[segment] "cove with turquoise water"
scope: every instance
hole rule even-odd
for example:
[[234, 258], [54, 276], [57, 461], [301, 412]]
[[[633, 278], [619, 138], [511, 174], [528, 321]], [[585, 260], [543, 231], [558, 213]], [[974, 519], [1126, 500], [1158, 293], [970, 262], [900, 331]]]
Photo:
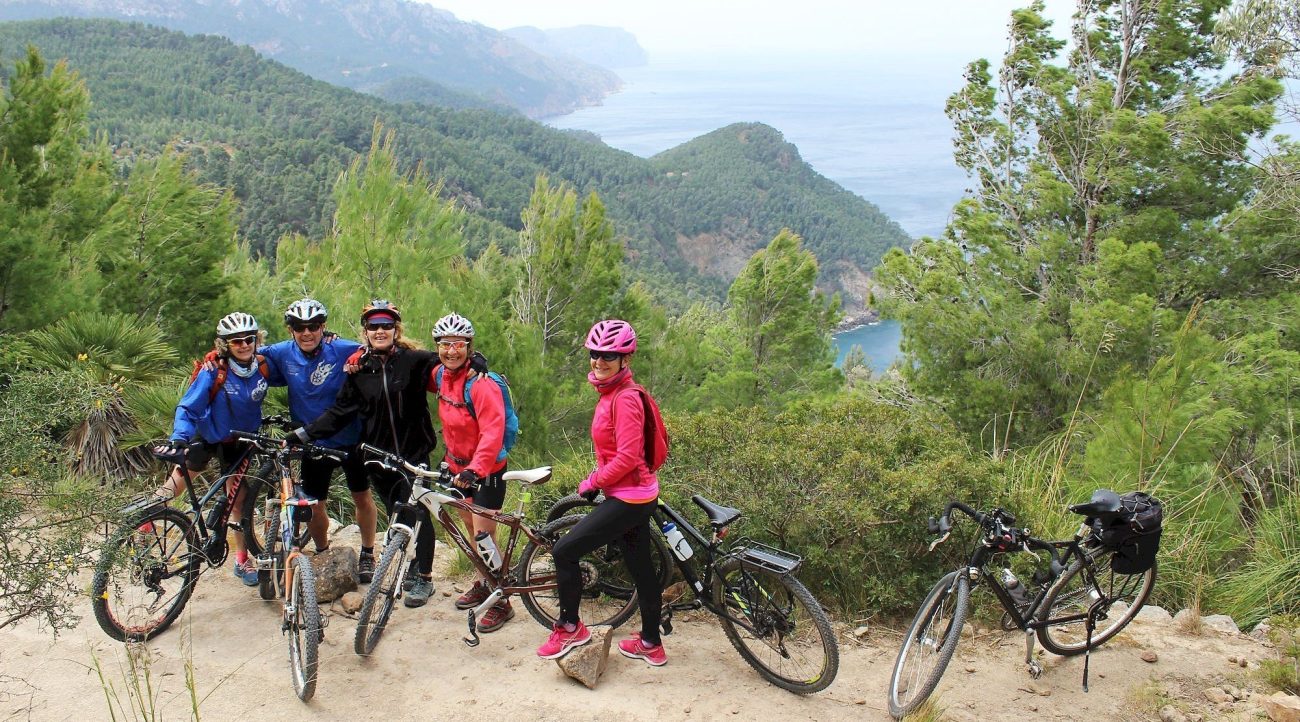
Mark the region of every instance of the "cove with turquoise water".
[[[947, 96], [961, 86], [961, 62], [935, 62], [932, 67], [861, 58], [752, 58], [689, 56], [652, 57], [650, 65], [618, 71], [625, 86], [598, 105], [545, 121], [556, 128], [590, 130], [611, 146], [646, 158], [734, 122], [761, 122], [776, 128], [818, 172], [880, 207], [912, 236], [937, 235], [946, 223], [951, 208], [962, 195], [968, 180], [952, 159], [951, 126], [943, 111]], [[873, 370], [883, 371], [899, 354], [900, 329], [897, 322], [887, 321], [837, 333], [834, 338], [840, 363], [852, 345], [862, 345]]]

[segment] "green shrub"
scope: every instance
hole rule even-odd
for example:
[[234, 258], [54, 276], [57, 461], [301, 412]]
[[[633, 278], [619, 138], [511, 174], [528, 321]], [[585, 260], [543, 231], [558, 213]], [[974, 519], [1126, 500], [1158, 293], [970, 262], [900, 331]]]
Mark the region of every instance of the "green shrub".
[[918, 409], [903, 409], [859, 397], [845, 397], [823, 402], [798, 404], [776, 415], [762, 409], [737, 409], [708, 412], [669, 420], [673, 446], [669, 463], [659, 474], [665, 498], [696, 522], [704, 522], [689, 496], [699, 492], [713, 501], [744, 510], [748, 521], [733, 531], [802, 555], [807, 560], [799, 576], [824, 603], [852, 613], [910, 614], [951, 560], [925, 554], [929, 538], [925, 522], [954, 497], [978, 506], [1003, 505], [996, 465], [973, 454], [949, 422]]

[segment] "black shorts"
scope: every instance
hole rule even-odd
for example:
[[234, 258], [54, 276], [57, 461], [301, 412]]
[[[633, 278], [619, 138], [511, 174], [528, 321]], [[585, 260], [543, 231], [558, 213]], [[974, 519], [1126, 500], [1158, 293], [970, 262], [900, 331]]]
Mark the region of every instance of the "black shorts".
[[313, 458], [310, 454], [305, 454], [301, 462], [300, 479], [301, 485], [306, 495], [319, 500], [327, 499], [332, 474], [336, 468], [342, 468], [349, 491], [354, 493], [363, 492], [369, 489], [370, 485], [357, 448], [339, 449], [349, 454], [347, 459], [341, 462], [327, 456]]
[[224, 473], [238, 460], [243, 456], [247, 448], [233, 442], [211, 443], [199, 440], [190, 443], [186, 450], [186, 467], [193, 472], [199, 472], [205, 470], [214, 456], [219, 458], [220, 472]]
[[477, 490], [461, 490], [475, 505], [492, 510], [499, 510], [503, 507], [506, 491], [506, 485], [503, 476], [508, 467], [504, 467], [499, 471], [495, 472], [481, 479]]

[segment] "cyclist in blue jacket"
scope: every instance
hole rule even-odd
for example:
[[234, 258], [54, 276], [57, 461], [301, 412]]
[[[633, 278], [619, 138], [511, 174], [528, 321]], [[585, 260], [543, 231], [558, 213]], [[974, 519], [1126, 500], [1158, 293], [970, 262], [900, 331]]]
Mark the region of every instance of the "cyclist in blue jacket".
[[[215, 344], [218, 360], [214, 368], [202, 368], [189, 385], [175, 411], [174, 424], [168, 447], [158, 447], [159, 452], [186, 448], [186, 465], [191, 472], [203, 471], [214, 456], [219, 457], [221, 467], [227, 469], [242, 457], [244, 450], [230, 438], [233, 431], [256, 432], [260, 429], [262, 405], [268, 386], [265, 370], [255, 351], [263, 336], [254, 317], [246, 313], [234, 312], [218, 321]], [[257, 584], [257, 570], [248, 557], [242, 534], [232, 534], [232, 545], [235, 551], [235, 575], [249, 586]], [[179, 467], [175, 467], [167, 482], [154, 493], [159, 497], [171, 499], [184, 489], [185, 479]], [[238, 497], [233, 498], [229, 521], [237, 529], [242, 523], [242, 499], [245, 489], [241, 486]], [[231, 486], [244, 469], [236, 469], [226, 479]]]
[[[326, 330], [328, 314], [324, 305], [312, 298], [303, 298], [286, 308], [284, 319], [292, 338], [260, 349], [270, 365], [269, 383], [273, 386], [287, 386], [291, 417], [297, 426], [303, 426], [316, 419], [332, 406], [347, 377], [344, 368], [347, 358], [362, 345], [354, 341], [341, 339]], [[310, 497], [324, 501], [328, 495], [330, 478], [335, 468], [342, 468], [355, 504], [357, 522], [361, 530], [362, 546], [358, 567], [359, 582], [368, 584], [373, 576], [375, 562], [373, 552], [377, 512], [361, 457], [355, 447], [360, 437], [361, 422], [358, 418], [334, 435], [312, 443], [346, 451], [349, 457], [341, 464], [328, 457], [303, 459], [300, 474], [303, 490]], [[312, 516], [309, 528], [318, 552], [328, 548], [328, 515], [318, 513]]]

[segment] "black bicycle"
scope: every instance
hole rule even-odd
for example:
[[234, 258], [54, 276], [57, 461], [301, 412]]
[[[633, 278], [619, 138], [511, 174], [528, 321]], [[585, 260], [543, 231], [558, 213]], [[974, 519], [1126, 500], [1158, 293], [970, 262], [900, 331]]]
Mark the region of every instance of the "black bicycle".
[[[897, 720], [919, 707], [935, 689], [954, 653], [968, 613], [971, 589], [985, 584], [1004, 608], [1003, 627], [1025, 631], [1027, 671], [1036, 679], [1043, 669], [1033, 657], [1035, 636], [1045, 649], [1062, 656], [1086, 654], [1117, 635], [1138, 613], [1151, 594], [1157, 574], [1154, 559], [1140, 571], [1124, 573], [1113, 568], [1115, 553], [1092, 534], [1094, 519], [1106, 520], [1124, 511], [1118, 493], [1099, 489], [1088, 503], [1069, 506], [1069, 511], [1086, 517], [1071, 540], [1053, 541], [1034, 538], [1028, 528], [1016, 528], [1014, 516], [1000, 507], [983, 513], [959, 502], [950, 502], [939, 519], [929, 519], [929, 533], [942, 535], [930, 545], [930, 551], [948, 539], [952, 528], [951, 511], [960, 511], [979, 523], [980, 532], [968, 561], [939, 580], [922, 603], [902, 643], [890, 680], [888, 702], [890, 714]], [[996, 555], [1038, 551], [1046, 553], [1049, 559], [1034, 571], [1030, 585], [1022, 585], [1008, 566], [998, 574], [989, 572]], [[1087, 691], [1087, 664], [1085, 660], [1083, 689]]]
[[[92, 607], [97, 621], [106, 634], [119, 641], [143, 641], [167, 629], [183, 610], [203, 569], [222, 566], [228, 554], [227, 528], [244, 535], [250, 556], [261, 553], [261, 543], [247, 523], [251, 493], [242, 494], [246, 520], [240, 528], [228, 523], [233, 503], [254, 480], [262, 484], [272, 471], [271, 461], [263, 458], [253, 473], [248, 472], [260, 455], [256, 448], [248, 445], [200, 497], [195, 490], [182, 448], [170, 453], [154, 453], [159, 460], [179, 465], [184, 478], [189, 509], [185, 511], [170, 506], [171, 501], [150, 495], [139, 498], [118, 511], [121, 524], [105, 542], [92, 584]], [[281, 423], [280, 417], [266, 417], [263, 424]]]
[[[691, 498], [708, 516], [711, 534], [707, 537], [661, 499], [651, 517], [660, 533], [653, 534], [656, 559], [671, 559], [691, 591], [692, 601], [665, 605], [661, 624], [664, 634], [671, 634], [674, 610], [704, 608], [718, 616], [727, 637], [743, 659], [774, 685], [802, 695], [821, 691], [833, 682], [838, 670], [838, 645], [826, 613], [808, 589], [794, 576], [803, 561], [800, 556], [744, 538], [724, 543], [731, 525], [741, 520], [743, 513], [696, 495]], [[548, 515], [547, 534], [556, 536], [569, 530], [582, 519], [582, 512], [599, 502], [573, 494], [557, 501]], [[623, 593], [622, 587], [632, 582], [621, 575], [606, 580], [604, 594]], [[675, 547], [667, 544], [662, 531], [670, 521], [683, 535]], [[671, 570], [665, 562], [660, 576], [666, 584]], [[520, 567], [530, 559], [526, 552]], [[551, 601], [558, 610], [558, 597]]]

